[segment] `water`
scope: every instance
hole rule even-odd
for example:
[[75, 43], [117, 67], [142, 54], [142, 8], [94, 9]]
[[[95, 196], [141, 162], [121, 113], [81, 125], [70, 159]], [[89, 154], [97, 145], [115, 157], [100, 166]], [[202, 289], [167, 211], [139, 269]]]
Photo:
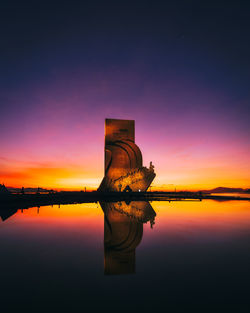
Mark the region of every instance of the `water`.
[[198, 309], [201, 313], [207, 309], [213, 312], [224, 312], [233, 308], [239, 312], [248, 312], [250, 307], [249, 292], [250, 266], [250, 214], [249, 201], [220, 201], [207, 200], [202, 202], [196, 201], [156, 202], [149, 203], [83, 204], [33, 208], [17, 212], [0, 224], [0, 237], [1, 255], [0, 260], [1, 302], [0, 307], [2, 312], [84, 312], [106, 310], [111, 312], [144, 311], [173, 311], [185, 312], [191, 309]]

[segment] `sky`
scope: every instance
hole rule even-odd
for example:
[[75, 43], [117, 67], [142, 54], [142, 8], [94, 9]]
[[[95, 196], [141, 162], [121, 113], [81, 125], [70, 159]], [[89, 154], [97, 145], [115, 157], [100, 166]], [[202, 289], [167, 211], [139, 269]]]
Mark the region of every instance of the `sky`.
[[155, 166], [156, 176], [152, 189], [165, 190], [196, 190], [213, 188], [218, 186], [250, 188], [250, 125], [249, 121], [250, 105], [250, 61], [250, 3], [246, 1], [134, 1], [61, 1], [39, 2], [1, 1], [0, 9], [0, 183], [14, 187], [39, 187], [70, 190], [95, 189], [101, 182], [104, 171], [104, 118], [135, 119], [135, 140], [142, 152], [144, 165], [148, 166], [151, 160]]

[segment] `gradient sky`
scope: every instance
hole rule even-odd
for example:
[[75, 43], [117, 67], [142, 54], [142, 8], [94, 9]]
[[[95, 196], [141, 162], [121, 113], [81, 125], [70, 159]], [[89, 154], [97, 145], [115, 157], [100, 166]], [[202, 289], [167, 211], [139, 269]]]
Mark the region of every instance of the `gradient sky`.
[[250, 125], [249, 121], [250, 105], [250, 34], [250, 3], [246, 1], [208, 1], [131, 1], [108, 2], [104, 1], [60, 2], [51, 1], [32, 4], [26, 1], [0, 1], [0, 31], [1, 35], [0, 66], [0, 182], [8, 186], [41, 187], [69, 189], [97, 188], [103, 176], [104, 118], [134, 119], [136, 127], [136, 141], [142, 152], [145, 166], [153, 161], [157, 176], [152, 185], [157, 189], [202, 189], [220, 186], [250, 188]]

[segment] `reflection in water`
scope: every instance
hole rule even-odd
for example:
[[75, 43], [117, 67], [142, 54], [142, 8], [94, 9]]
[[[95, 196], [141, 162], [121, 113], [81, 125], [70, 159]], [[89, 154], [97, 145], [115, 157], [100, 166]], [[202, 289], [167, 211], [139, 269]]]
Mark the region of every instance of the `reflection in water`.
[[[151, 228], [153, 227], [156, 214], [149, 202], [145, 201], [134, 201], [128, 202], [123, 201], [119, 202], [100, 202], [104, 215], [104, 274], [122, 274], [135, 273], [135, 250], [141, 241], [143, 234], [143, 223], [150, 222]], [[18, 209], [5, 209], [0, 211], [0, 216], [3, 222], [18, 212]], [[39, 214], [39, 207], [37, 207], [36, 214]], [[21, 208], [21, 214], [23, 211]]]
[[[100, 203], [104, 213], [104, 274], [122, 274], [135, 273], [135, 250], [141, 241], [143, 234], [143, 223], [147, 223], [149, 221], [152, 227], [153, 227], [156, 214], [149, 202], [145, 201], [134, 201], [127, 203], [124, 201], [119, 202], [110, 202], [108, 203], [104, 202]], [[18, 211], [15, 209], [0, 210], [0, 216], [3, 221], [14, 215]], [[37, 214], [39, 214], [39, 206], [37, 209]]]
[[1, 209], [0, 212], [0, 217], [2, 220], [3, 221], [4, 221], [9, 218], [13, 215], [17, 213], [17, 209]]
[[135, 250], [141, 241], [143, 234], [143, 223], [150, 221], [151, 227], [153, 227], [154, 221], [156, 214], [149, 202], [145, 201], [133, 201], [127, 204], [124, 200], [120, 202], [114, 202], [110, 203], [102, 202], [100, 203], [104, 213], [104, 273], [108, 275], [113, 274], [124, 274], [135, 273]]
[[[152, 232], [149, 226], [155, 215], [150, 205], [137, 202], [104, 204], [101, 208], [97, 203], [89, 203], [41, 207], [38, 215], [38, 207], [20, 210], [6, 220], [7, 214], [11, 215], [17, 208], [10, 213], [0, 210], [0, 215], [5, 221], [0, 223], [0, 263], [1, 299], [0, 311], [5, 313], [10, 312], [88, 312], [117, 309], [128, 312], [133, 308], [139, 308], [144, 312], [160, 312], [164, 306], [171, 311], [183, 312], [206, 306], [211, 312], [220, 311], [225, 312], [234, 307], [236, 312], [249, 312], [249, 308], [250, 218], [249, 201], [220, 201], [207, 200], [203, 201], [153, 202], [151, 204], [157, 214], [156, 224]], [[117, 276], [113, 275], [103, 276], [103, 210], [105, 214], [105, 255], [106, 259], [105, 273], [122, 273], [135, 272], [135, 249], [136, 251], [136, 272], [131, 283], [131, 275]]]
[[[3, 208], [5, 209], [0, 209], [0, 218], [1, 218], [3, 222], [8, 219], [14, 215], [18, 212], [18, 209], [12, 208]], [[40, 206], [38, 206], [37, 209], [37, 214], [39, 214]], [[20, 210], [22, 214], [24, 209], [20, 209]], [[32, 208], [25, 208], [26, 211], [27, 210]]]

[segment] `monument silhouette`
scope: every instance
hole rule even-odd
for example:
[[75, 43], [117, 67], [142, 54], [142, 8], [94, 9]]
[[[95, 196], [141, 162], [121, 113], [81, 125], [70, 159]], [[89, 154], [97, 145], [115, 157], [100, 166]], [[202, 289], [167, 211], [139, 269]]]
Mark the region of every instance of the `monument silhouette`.
[[145, 192], [152, 182], [155, 177], [154, 167], [150, 161], [150, 168], [143, 167], [142, 155], [140, 149], [135, 143], [135, 120], [105, 119], [105, 173], [104, 177], [97, 191], [110, 192], [131, 192], [129, 191], [137, 192]]

